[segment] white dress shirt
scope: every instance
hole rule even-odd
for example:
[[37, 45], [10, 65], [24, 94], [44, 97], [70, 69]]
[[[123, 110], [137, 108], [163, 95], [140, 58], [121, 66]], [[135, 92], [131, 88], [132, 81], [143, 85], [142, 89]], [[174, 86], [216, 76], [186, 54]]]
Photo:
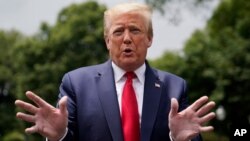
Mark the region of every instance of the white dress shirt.
[[[145, 75], [146, 67], [145, 63], [133, 72], [138, 76], [134, 79], [133, 80], [133, 87], [135, 91], [138, 106], [139, 116], [139, 120], [141, 124], [142, 109], [143, 105], [144, 87], [145, 79]], [[120, 111], [121, 111], [122, 106], [121, 99], [122, 101], [122, 96], [123, 88], [125, 84], [126, 80], [126, 77], [123, 75], [127, 72], [117, 66], [113, 61], [112, 63], [112, 67], [114, 72], [114, 76], [116, 89], [118, 100]], [[170, 131], [169, 136], [171, 141], [173, 141], [172, 136], [171, 138], [171, 133]]]
[[[144, 84], [145, 82], [145, 74], [146, 66], [144, 62], [144, 64], [133, 72], [136, 74], [136, 78], [133, 79], [133, 87], [135, 91], [138, 106], [139, 116], [139, 120], [141, 124], [142, 107], [143, 105]], [[112, 62], [112, 67], [114, 72], [114, 76], [116, 89], [118, 100], [120, 111], [121, 111], [122, 102], [121, 104], [123, 88], [125, 84], [126, 80], [126, 77], [123, 75], [127, 72], [117, 66], [116, 64]], [[64, 135], [59, 141], [61, 141], [65, 138], [68, 129], [66, 129], [66, 133]], [[46, 141], [48, 141], [47, 138]]]
[[[137, 77], [133, 79], [133, 85], [135, 92], [138, 106], [139, 116], [140, 119], [139, 120], [141, 124], [141, 120], [143, 103], [144, 90], [145, 76], [146, 67], [145, 62], [143, 65], [134, 71]], [[121, 104], [123, 88], [125, 84], [126, 80], [126, 77], [124, 77], [124, 74], [127, 72], [117, 66], [116, 64], [112, 62], [112, 67], [114, 72], [114, 76], [116, 89], [118, 100], [120, 111], [121, 111], [122, 102]], [[65, 137], [67, 135], [68, 129], [67, 127], [64, 136], [58, 141], [62, 141]], [[172, 137], [171, 136], [171, 132], [169, 133], [170, 139], [172, 141], [173, 141]], [[47, 137], [46, 140], [47, 141], [48, 141]]]
[[[145, 63], [133, 72], [136, 74], [136, 78], [133, 79], [133, 87], [135, 91], [138, 106], [139, 116], [140, 120], [139, 118], [140, 124], [141, 122], [142, 109], [143, 103], [144, 87], [145, 79], [145, 75], [146, 67]], [[126, 80], [126, 77], [123, 75], [127, 72], [117, 66], [116, 64], [112, 62], [112, 67], [114, 72], [114, 76], [116, 89], [118, 100], [120, 110], [120, 112], [122, 107], [121, 99], [122, 101], [122, 96], [123, 88], [125, 84]]]

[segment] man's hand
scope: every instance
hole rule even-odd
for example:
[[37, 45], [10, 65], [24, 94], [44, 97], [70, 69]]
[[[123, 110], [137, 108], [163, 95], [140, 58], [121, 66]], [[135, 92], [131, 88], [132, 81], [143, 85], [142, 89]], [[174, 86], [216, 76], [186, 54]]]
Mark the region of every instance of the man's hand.
[[196, 136], [201, 132], [205, 132], [212, 131], [214, 127], [210, 126], [204, 126], [205, 123], [209, 121], [215, 117], [215, 113], [209, 111], [215, 106], [215, 102], [212, 101], [208, 102], [208, 98], [207, 96], [203, 96], [197, 100], [191, 105], [184, 110], [178, 113], [179, 104], [178, 103], [176, 99], [174, 98], [171, 99], [171, 109], [169, 115], [169, 125], [171, 136], [174, 141], [188, 141], [195, 137]]
[[62, 138], [66, 131], [68, 119], [67, 102], [67, 98], [66, 96], [62, 98], [59, 102], [59, 109], [52, 106], [38, 96], [33, 93], [29, 91], [27, 91], [25, 95], [37, 105], [33, 105], [29, 103], [20, 100], [16, 100], [15, 103], [19, 108], [24, 109], [24, 110], [29, 112], [30, 114], [19, 112], [15, 115], [20, 119], [29, 122], [33, 123], [35, 124], [31, 127], [25, 129], [26, 134], [27, 133], [38, 133], [45, 137], [46, 137], [51, 141], [57, 141], [61, 138]]

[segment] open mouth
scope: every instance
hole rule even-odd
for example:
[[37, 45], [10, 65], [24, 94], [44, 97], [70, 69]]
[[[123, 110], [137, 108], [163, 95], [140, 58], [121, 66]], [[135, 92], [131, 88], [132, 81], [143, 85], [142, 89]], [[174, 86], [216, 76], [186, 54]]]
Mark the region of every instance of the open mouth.
[[133, 52], [134, 51], [130, 48], [126, 48], [125, 50], [124, 48], [123, 54], [128, 57], [128, 56], [132, 56]]
[[127, 48], [123, 51], [126, 53], [131, 53], [132, 51], [132, 49], [128, 48]]

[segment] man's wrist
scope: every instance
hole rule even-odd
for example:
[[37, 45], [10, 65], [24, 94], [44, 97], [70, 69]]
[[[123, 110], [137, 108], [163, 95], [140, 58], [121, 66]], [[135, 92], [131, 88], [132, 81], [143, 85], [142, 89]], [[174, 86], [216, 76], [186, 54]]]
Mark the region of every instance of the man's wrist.
[[[64, 135], [57, 141], [62, 141], [66, 136], [68, 132], [68, 128], [66, 128]], [[47, 141], [52, 141], [47, 138], [46, 139], [46, 140]]]
[[169, 137], [171, 141], [174, 141], [171, 135], [171, 132], [169, 132]]
[[68, 128], [67, 127], [63, 136], [59, 141], [62, 141], [66, 136], [68, 132]]
[[[169, 136], [171, 141], [176, 141], [178, 140], [174, 140], [172, 136], [171, 132], [169, 132]], [[191, 141], [190, 139], [189, 141]]]

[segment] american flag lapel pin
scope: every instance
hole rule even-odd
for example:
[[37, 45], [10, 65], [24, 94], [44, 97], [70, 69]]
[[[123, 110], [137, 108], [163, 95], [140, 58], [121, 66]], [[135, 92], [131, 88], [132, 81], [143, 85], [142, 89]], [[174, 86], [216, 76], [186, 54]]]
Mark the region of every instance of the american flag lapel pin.
[[155, 87], [160, 88], [160, 84], [156, 83], [155, 82]]

